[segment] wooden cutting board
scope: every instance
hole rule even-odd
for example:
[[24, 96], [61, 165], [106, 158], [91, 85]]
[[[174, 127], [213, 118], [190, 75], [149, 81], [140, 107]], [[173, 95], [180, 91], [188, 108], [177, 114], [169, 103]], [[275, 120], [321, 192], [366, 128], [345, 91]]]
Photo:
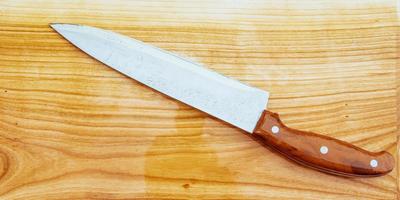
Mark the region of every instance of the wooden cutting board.
[[398, 168], [386, 176], [375, 178], [342, 178], [321, 173], [299, 166], [257, 143], [242, 131], [147, 88], [94, 60], [64, 40], [47, 25], [52, 22], [77, 23], [109, 29], [138, 39], [187, 57], [227, 76], [272, 92], [268, 109], [281, 113], [283, 121], [291, 127], [317, 132], [350, 142], [372, 151], [387, 150], [398, 158], [397, 134], [400, 114], [397, 110], [400, 100], [400, 70], [396, 72], [399, 56], [399, 34], [396, 1], [350, 1], [346, 0], [332, 1], [157, 1], [24, 1], [2, 0], [0, 4], [0, 199], [182, 199], [398, 199]]

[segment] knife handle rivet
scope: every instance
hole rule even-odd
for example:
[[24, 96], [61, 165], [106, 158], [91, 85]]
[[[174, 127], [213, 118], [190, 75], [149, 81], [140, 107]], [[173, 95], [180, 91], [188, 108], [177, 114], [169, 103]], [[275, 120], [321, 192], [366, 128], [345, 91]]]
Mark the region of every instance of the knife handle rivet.
[[321, 154], [327, 154], [329, 150], [328, 147], [324, 146], [321, 146], [320, 151]]
[[370, 162], [370, 166], [374, 168], [378, 166], [378, 161], [374, 159], [373, 158]]
[[272, 126], [271, 130], [272, 132], [272, 133], [276, 134], [279, 133], [280, 130], [278, 126]]

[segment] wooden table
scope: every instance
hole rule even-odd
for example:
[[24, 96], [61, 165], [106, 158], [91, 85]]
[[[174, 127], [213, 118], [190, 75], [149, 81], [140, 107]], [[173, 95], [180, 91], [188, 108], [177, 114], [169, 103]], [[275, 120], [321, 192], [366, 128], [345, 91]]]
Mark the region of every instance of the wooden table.
[[398, 168], [386, 176], [375, 178], [340, 178], [307, 169], [285, 159], [275, 152], [260, 145], [242, 131], [147, 88], [94, 60], [64, 40], [47, 25], [52, 22], [79, 23], [113, 30], [185, 56], [227, 76], [272, 92], [268, 109], [281, 113], [284, 122], [293, 127], [321, 133], [350, 142], [372, 151], [387, 150], [397, 157], [397, 137], [400, 115], [397, 111], [400, 100], [400, 70], [396, 71], [399, 59], [399, 33], [396, 1], [351, 1], [347, 0], [329, 1], [172, 1], [53, 1], [23, 1], [1, 0], [0, 5], [0, 199], [173, 199], [398, 199]]

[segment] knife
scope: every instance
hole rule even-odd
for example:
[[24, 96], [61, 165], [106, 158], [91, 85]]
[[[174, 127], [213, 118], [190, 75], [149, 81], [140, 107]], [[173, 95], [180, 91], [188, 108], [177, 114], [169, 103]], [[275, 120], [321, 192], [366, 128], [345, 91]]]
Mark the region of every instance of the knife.
[[213, 116], [247, 132], [253, 137], [276, 150], [288, 158], [300, 164], [326, 173], [343, 176], [362, 177], [371, 177], [383, 175], [388, 173], [394, 168], [394, 160], [391, 154], [385, 151], [377, 152], [370, 152], [343, 141], [315, 133], [297, 130], [287, 127], [280, 119], [278, 114], [266, 110], [269, 96], [268, 92], [244, 84], [207, 69], [199, 64], [158, 48], [126, 36], [109, 31], [93, 27], [74, 24], [67, 24], [53, 23], [49, 25], [67, 40], [92, 57], [127, 76], [160, 92]]

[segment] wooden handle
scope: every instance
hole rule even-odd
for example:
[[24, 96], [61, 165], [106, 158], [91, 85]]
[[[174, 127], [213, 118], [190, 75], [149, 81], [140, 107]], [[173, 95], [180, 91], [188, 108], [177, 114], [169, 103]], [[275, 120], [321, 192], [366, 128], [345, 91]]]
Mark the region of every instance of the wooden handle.
[[346, 176], [353, 176], [370, 177], [383, 175], [391, 171], [394, 166], [394, 159], [390, 153], [383, 151], [375, 153], [364, 150], [349, 143], [325, 136], [309, 132], [300, 131], [286, 127], [281, 121], [278, 114], [265, 110], [257, 125], [253, 135], [261, 138], [263, 142], [272, 147], [287, 157], [303, 165], [331, 174]]

